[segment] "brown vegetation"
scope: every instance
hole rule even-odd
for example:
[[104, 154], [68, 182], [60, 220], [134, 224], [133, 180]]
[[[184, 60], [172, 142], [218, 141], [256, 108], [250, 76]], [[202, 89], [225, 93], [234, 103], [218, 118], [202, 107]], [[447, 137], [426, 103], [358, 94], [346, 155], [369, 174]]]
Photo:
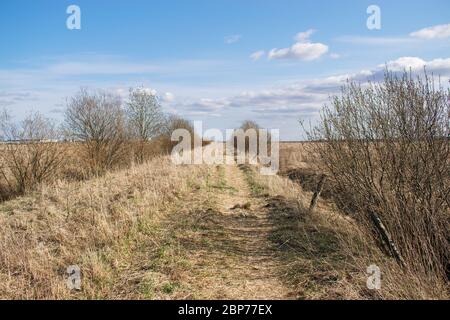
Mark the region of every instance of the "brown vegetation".
[[324, 110], [321, 124], [310, 133], [311, 139], [322, 142], [309, 144], [319, 171], [328, 174], [331, 179], [334, 201], [342, 211], [352, 217], [370, 233], [384, 251], [395, 258], [405, 273], [415, 274], [426, 286], [444, 288], [448, 275], [449, 247], [449, 223], [450, 147], [447, 137], [448, 133], [449, 93], [436, 86], [431, 78], [413, 79], [406, 74], [400, 77], [387, 73], [384, 82], [362, 87], [352, 83], [345, 87], [341, 97], [335, 97], [331, 105]]
[[8, 112], [4, 110], [0, 118], [0, 138], [2, 151], [0, 155], [0, 200], [5, 200], [18, 195], [22, 195], [37, 188], [41, 183], [53, 183], [60, 179], [71, 181], [79, 181], [102, 175], [108, 171], [124, 169], [135, 163], [143, 163], [163, 154], [169, 154], [176, 143], [171, 141], [171, 132], [176, 128], [185, 128], [194, 135], [194, 129], [190, 122], [180, 117], [168, 117], [163, 114], [156, 98], [153, 94], [139, 88], [130, 90], [130, 100], [124, 110], [120, 97], [107, 92], [82, 89], [69, 100], [65, 115], [64, 125], [60, 128], [56, 127], [52, 121], [37, 113], [29, 115], [26, 119], [20, 122], [13, 121]]
[[[145, 298], [147, 291], [146, 282], [154, 278], [150, 271], [157, 272], [151, 265], [159, 263], [158, 255], [166, 240], [159, 224], [180, 205], [180, 201], [200, 183], [206, 179], [208, 168], [204, 167], [187, 168], [174, 166], [167, 157], [159, 157], [146, 164], [85, 181], [77, 182], [59, 181], [51, 186], [43, 186], [32, 194], [0, 204], [0, 297], [12, 299], [123, 298]], [[66, 284], [67, 275], [66, 270], [69, 265], [78, 265], [82, 271], [82, 291], [70, 290]], [[163, 282], [154, 284], [163, 286]]]
[[0, 117], [0, 137], [10, 142], [0, 145], [0, 201], [16, 195], [22, 195], [34, 189], [40, 184], [48, 181], [54, 176], [59, 174], [59, 170], [61, 165], [64, 160], [65, 146], [54, 141], [61, 137], [53, 123], [38, 113], [32, 114], [28, 116], [18, 124], [14, 123], [6, 111]]
[[85, 161], [85, 165], [89, 167], [94, 174], [100, 174], [117, 165], [122, 157], [125, 150], [126, 134], [126, 120], [121, 105], [121, 98], [105, 92], [90, 93], [86, 90], [81, 90], [78, 94], [71, 99], [65, 113], [65, 126], [70, 139], [80, 142], [79, 146]]

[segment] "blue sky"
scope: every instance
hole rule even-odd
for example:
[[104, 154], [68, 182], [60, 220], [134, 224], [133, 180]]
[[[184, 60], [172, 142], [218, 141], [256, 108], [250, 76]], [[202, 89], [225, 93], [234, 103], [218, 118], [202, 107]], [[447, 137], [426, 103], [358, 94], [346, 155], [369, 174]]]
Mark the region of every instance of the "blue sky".
[[[419, 72], [424, 66], [447, 81], [450, 75], [450, 2], [445, 0], [410, 1], [344, 0], [337, 1], [263, 0], [167, 0], [161, 1], [111, 0], [1, 0], [0, 8], [0, 106], [11, 110], [19, 119], [31, 110], [37, 110], [57, 120], [62, 120], [65, 101], [81, 87], [99, 88], [113, 91], [125, 98], [129, 87], [143, 85], [157, 91], [165, 110], [195, 120], [203, 120], [206, 128], [233, 128], [246, 118], [254, 119], [267, 128], [280, 128], [282, 140], [302, 139], [297, 119], [316, 120], [319, 109], [347, 78], [362, 81], [378, 78], [385, 64], [397, 71], [406, 68]], [[66, 28], [67, 7], [73, 4], [81, 8], [81, 30], [70, 30]], [[381, 10], [381, 30], [368, 30], [366, 23], [369, 16], [366, 11], [369, 5], [377, 5]]]

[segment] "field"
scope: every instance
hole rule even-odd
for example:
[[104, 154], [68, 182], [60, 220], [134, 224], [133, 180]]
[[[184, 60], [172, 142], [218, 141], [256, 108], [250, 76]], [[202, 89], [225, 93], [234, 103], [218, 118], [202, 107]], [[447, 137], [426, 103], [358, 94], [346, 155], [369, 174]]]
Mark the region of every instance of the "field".
[[[446, 288], [427, 285], [413, 275], [404, 273], [395, 262], [387, 258], [351, 219], [342, 215], [331, 201], [320, 200], [315, 212], [309, 212], [308, 208], [312, 193], [284, 176], [261, 176], [257, 168], [246, 165], [193, 166], [172, 164], [168, 156], [159, 156], [145, 163], [109, 172], [104, 175], [78, 181], [61, 179], [51, 184], [44, 184], [32, 192], [0, 204], [0, 297], [6, 299], [280, 299], [429, 299], [446, 297]], [[283, 143], [281, 147], [282, 174], [294, 166], [307, 167], [303, 144]], [[368, 290], [367, 285], [367, 266], [377, 264], [384, 273], [381, 290]], [[69, 266], [78, 266], [81, 272], [81, 284], [79, 290], [68, 287]]]
[[[290, 312], [289, 305], [301, 316], [305, 300], [450, 300], [450, 4], [449, 0], [415, 1], [294, 1], [161, 1], [75, 1], [9, 1], [2, 1], [0, 17], [4, 45], [0, 51], [0, 300], [173, 300], [169, 303], [149, 302], [138, 304], [159, 308], [165, 314], [182, 318], [271, 315]], [[323, 309], [313, 304], [315, 315]]]
[[311, 167], [311, 161], [308, 156], [308, 146], [311, 143], [305, 142], [280, 142], [280, 172], [283, 174], [293, 169], [303, 168], [306, 169]]

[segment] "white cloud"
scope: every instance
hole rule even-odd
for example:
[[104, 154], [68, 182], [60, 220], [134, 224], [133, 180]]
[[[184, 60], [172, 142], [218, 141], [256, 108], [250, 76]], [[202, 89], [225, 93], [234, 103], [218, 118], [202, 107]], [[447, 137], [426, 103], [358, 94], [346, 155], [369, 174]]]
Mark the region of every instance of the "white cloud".
[[299, 32], [294, 38], [295, 41], [298, 42], [308, 42], [311, 35], [315, 33], [317, 31], [314, 29], [310, 29], [304, 32]]
[[242, 35], [238, 34], [234, 35], [231, 35], [227, 36], [224, 38], [224, 42], [227, 44], [232, 44], [237, 42], [241, 40], [242, 39]]
[[[415, 70], [423, 69], [426, 66], [427, 62], [417, 57], [402, 57], [395, 60], [387, 62], [386, 67], [387, 65], [388, 69], [395, 72], [396, 71], [401, 71], [410, 69]], [[386, 66], [380, 64], [379, 68], [384, 67]]]
[[298, 42], [289, 48], [277, 49], [272, 49], [269, 53], [269, 59], [298, 59], [308, 61], [316, 60], [329, 51], [328, 46], [321, 43], [304, 43]]
[[320, 43], [314, 43], [310, 42], [310, 37], [316, 30], [311, 29], [304, 32], [298, 33], [294, 38], [297, 42], [290, 47], [281, 49], [275, 48], [271, 50], [268, 55], [269, 59], [297, 59], [306, 61], [310, 61], [315, 60], [319, 58], [323, 55], [327, 53], [329, 49], [327, 45]]
[[440, 59], [442, 58], [427, 61], [417, 57], [400, 57], [400, 58], [386, 62], [386, 63], [377, 65], [377, 66], [371, 69], [361, 70], [355, 73], [349, 74], [344, 74], [326, 78], [327, 81], [331, 81], [336, 83], [340, 82], [342, 83], [348, 80], [352, 80], [364, 83], [368, 81], [379, 81], [383, 79], [386, 68], [391, 72], [398, 74], [405, 72], [411, 72], [413, 76], [419, 75], [423, 75], [424, 70], [426, 70], [428, 74], [432, 74], [437, 77], [441, 77], [441, 82], [447, 82], [450, 78], [450, 58]]
[[260, 59], [261, 58], [265, 55], [265, 51], [261, 50], [255, 52], [250, 55], [250, 58], [255, 61]]
[[180, 108], [196, 114], [200, 112], [206, 114], [211, 111], [234, 112], [238, 108], [243, 112], [252, 112], [263, 118], [270, 119], [275, 115], [284, 116], [312, 116], [317, 115], [322, 106], [329, 101], [330, 95], [339, 94], [341, 86], [348, 81], [356, 81], [360, 83], [365, 83], [369, 81], [379, 81], [383, 79], [386, 67], [393, 72], [400, 73], [411, 70], [414, 76], [422, 73], [425, 66], [427, 71], [441, 77], [441, 81], [447, 81], [450, 77], [450, 58], [426, 61], [417, 57], [401, 57], [383, 64], [379, 64], [370, 69], [358, 71], [354, 73], [342, 74], [316, 79], [309, 79], [295, 82], [291, 84], [259, 91], [249, 91], [219, 99], [202, 99], [184, 104], [179, 104]]
[[411, 33], [410, 36], [413, 37], [423, 39], [438, 39], [449, 38], [450, 36], [450, 24], [444, 24], [442, 25], [438, 25], [422, 29]]
[[[379, 65], [352, 73], [335, 75], [316, 79], [308, 79], [292, 82], [276, 87], [261, 88], [260, 84], [254, 84], [245, 92], [239, 93], [242, 83], [234, 86], [218, 86], [214, 84], [202, 86], [189, 82], [174, 85], [166, 83], [148, 82], [143, 79], [148, 77], [120, 77], [120, 81], [113, 77], [78, 77], [79, 72], [73, 68], [61, 68], [62, 59], [54, 63], [26, 69], [0, 69], [0, 106], [13, 107], [16, 114], [23, 113], [26, 108], [37, 108], [43, 112], [59, 112], [56, 103], [66, 104], [66, 97], [70, 97], [81, 86], [104, 88], [108, 90], [118, 89], [117, 93], [126, 98], [128, 94], [128, 88], [144, 83], [147, 88], [155, 86], [158, 90], [164, 109], [176, 112], [187, 117], [211, 119], [212, 115], [223, 114], [217, 122], [219, 127], [231, 119], [241, 119], [245, 117], [261, 119], [271, 125], [278, 119], [285, 121], [294, 121], [300, 116], [315, 116], [323, 104], [327, 102], [330, 95], [338, 94], [341, 87], [348, 79], [364, 83], [369, 79], [375, 81], [381, 80], [386, 66], [395, 73], [411, 69], [414, 75], [422, 73], [424, 66], [430, 74], [440, 75], [443, 85], [450, 77], [450, 58], [427, 60], [413, 57], [401, 57], [385, 63], [381, 60]], [[208, 75], [213, 72], [216, 76], [217, 68], [210, 68], [213, 66], [224, 65], [222, 61], [186, 61], [188, 62], [164, 63], [158, 64], [158, 74], [180, 76], [189, 80], [192, 75]], [[113, 69], [125, 72], [134, 70], [138, 71], [136, 66], [151, 66], [151, 64], [115, 59], [80, 59], [71, 61], [88, 65], [93, 73], [104, 72], [107, 64]], [[312, 44], [306, 40], [301, 44]], [[326, 55], [331, 57], [332, 53]], [[96, 69], [100, 64], [101, 68]]]
[[405, 71], [409, 72], [410, 71], [415, 74], [423, 73], [424, 69], [426, 69], [427, 73], [432, 74], [436, 76], [440, 76], [442, 80], [447, 80], [450, 76], [450, 58], [441, 59], [443, 58], [426, 61], [420, 58], [416, 57], [402, 57], [395, 60], [390, 61], [385, 64], [381, 64], [375, 69], [371, 71], [374, 76], [381, 77], [386, 67], [391, 71], [394, 72], [400, 73]]

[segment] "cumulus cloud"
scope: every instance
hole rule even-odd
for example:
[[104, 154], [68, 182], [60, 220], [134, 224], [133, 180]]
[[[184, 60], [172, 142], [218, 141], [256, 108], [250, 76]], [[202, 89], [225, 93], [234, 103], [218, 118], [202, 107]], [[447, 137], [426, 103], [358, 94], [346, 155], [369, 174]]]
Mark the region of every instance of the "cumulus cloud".
[[311, 29], [304, 32], [298, 33], [294, 38], [296, 42], [291, 47], [279, 49], [275, 48], [271, 50], [268, 55], [269, 59], [296, 59], [300, 60], [309, 61], [315, 60], [326, 54], [329, 50], [328, 46], [324, 44], [320, 43], [314, 43], [310, 41], [310, 38], [313, 33], [315, 33], [315, 30]]
[[423, 39], [440, 39], [449, 38], [450, 36], [450, 24], [441, 24], [443, 25], [438, 25], [430, 27], [425, 28], [411, 33], [410, 36], [413, 37]]
[[397, 72], [410, 71], [415, 74], [421, 74], [425, 68], [428, 73], [432, 73], [437, 76], [439, 76], [443, 79], [447, 79], [450, 75], [450, 58], [442, 59], [441, 58], [428, 61], [422, 59], [417, 57], [401, 57], [401, 58], [387, 62], [386, 65], [379, 65], [376, 69], [372, 71], [372, 74], [382, 76], [382, 73], [386, 67], [393, 72]]
[[308, 61], [316, 60], [329, 51], [327, 46], [321, 43], [295, 43], [292, 47], [288, 48], [279, 49], [275, 48], [269, 52], [269, 59], [298, 59]]
[[242, 35], [238, 34], [234, 35], [231, 35], [227, 36], [224, 38], [224, 42], [227, 44], [232, 44], [237, 42], [241, 40], [242, 39]]
[[417, 57], [401, 57], [396, 60], [390, 61], [386, 64], [389, 70], [394, 71], [401, 71], [409, 69], [417, 70], [418, 69], [422, 69], [426, 66], [427, 62]]
[[250, 55], [250, 58], [255, 61], [260, 59], [261, 58], [265, 55], [265, 51], [261, 50], [255, 52]]

